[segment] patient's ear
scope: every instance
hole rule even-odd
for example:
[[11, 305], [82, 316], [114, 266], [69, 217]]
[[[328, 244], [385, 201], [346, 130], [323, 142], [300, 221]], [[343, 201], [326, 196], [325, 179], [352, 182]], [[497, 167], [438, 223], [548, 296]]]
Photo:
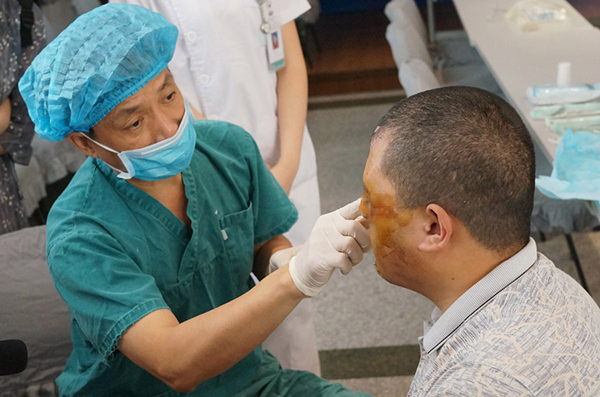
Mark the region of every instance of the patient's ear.
[[443, 208], [436, 204], [431, 204], [426, 207], [423, 226], [424, 236], [418, 247], [421, 251], [430, 252], [441, 250], [448, 244], [453, 231], [452, 218]]
[[73, 132], [66, 136], [66, 139], [78, 149], [82, 152], [88, 156], [97, 158], [99, 157], [97, 153], [95, 145], [87, 138], [81, 134], [84, 133], [77, 132]]

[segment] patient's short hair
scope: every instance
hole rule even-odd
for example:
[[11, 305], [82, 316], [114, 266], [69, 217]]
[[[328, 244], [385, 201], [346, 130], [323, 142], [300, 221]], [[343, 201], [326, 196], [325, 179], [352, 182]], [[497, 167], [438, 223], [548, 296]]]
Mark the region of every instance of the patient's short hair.
[[532, 140], [524, 124], [515, 110], [505, 101], [492, 93], [476, 88], [455, 86], [421, 92], [398, 103], [388, 111], [373, 134], [372, 141], [385, 136], [390, 141], [382, 160], [381, 170], [396, 188], [398, 204], [413, 209], [436, 203], [461, 221], [474, 237], [487, 248], [500, 252], [528, 243], [535, 185], [535, 158]]

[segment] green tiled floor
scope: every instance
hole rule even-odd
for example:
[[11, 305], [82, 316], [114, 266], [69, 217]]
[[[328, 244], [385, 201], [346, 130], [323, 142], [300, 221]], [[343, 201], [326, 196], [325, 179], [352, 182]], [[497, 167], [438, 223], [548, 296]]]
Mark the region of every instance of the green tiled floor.
[[371, 347], [352, 349], [321, 350], [319, 354], [321, 363], [322, 375], [325, 379], [341, 379], [387, 377], [406, 376], [412, 376], [415, 372], [419, 362], [420, 354], [420, 350], [418, 345], [404, 345], [406, 346]]

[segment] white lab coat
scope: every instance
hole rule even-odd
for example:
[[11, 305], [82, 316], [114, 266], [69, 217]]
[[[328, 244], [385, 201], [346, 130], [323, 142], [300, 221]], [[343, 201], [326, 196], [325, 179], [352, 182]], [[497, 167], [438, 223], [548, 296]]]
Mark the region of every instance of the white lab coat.
[[[272, 166], [279, 160], [279, 137], [277, 113], [277, 73], [269, 71], [265, 35], [260, 29], [262, 21], [257, 0], [110, 0], [116, 2], [142, 5], [161, 14], [179, 29], [177, 46], [169, 68], [184, 97], [208, 119], [228, 121], [241, 126], [253, 136], [266, 163]], [[310, 300], [304, 300], [280, 326], [263, 345], [277, 357], [284, 368], [302, 369], [320, 374], [314, 322], [314, 309]], [[320, 212], [320, 203], [314, 147], [305, 125], [299, 168], [289, 196], [299, 211], [299, 220], [285, 236], [295, 245], [304, 244]], [[269, 0], [273, 12], [271, 25], [277, 27], [292, 21], [311, 7], [306, 0]]]

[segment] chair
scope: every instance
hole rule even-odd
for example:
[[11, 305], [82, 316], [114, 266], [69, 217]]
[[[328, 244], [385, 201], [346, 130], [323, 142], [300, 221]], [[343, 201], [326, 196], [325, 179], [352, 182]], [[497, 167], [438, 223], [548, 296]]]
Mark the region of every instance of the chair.
[[0, 236], [0, 333], [2, 339], [22, 339], [28, 347], [29, 356], [27, 368], [19, 374], [0, 377], [1, 396], [58, 396], [54, 381], [62, 371], [72, 349], [70, 330], [70, 316], [66, 305], [56, 290], [49, 273], [45, 252], [46, 226], [37, 226]]

